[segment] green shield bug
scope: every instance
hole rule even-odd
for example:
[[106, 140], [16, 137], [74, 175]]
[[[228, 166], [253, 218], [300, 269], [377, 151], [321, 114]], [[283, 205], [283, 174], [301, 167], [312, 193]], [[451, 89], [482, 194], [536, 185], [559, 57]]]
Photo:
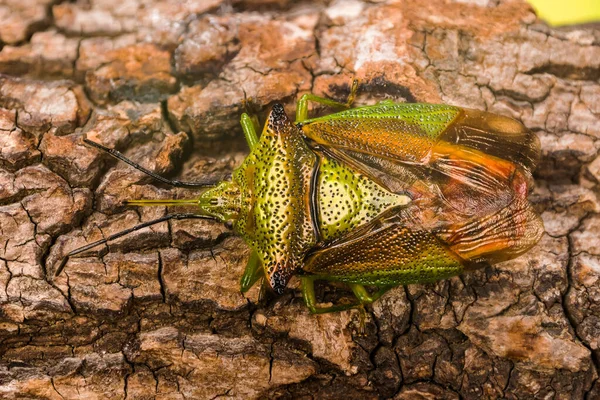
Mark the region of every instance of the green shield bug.
[[[544, 231], [541, 220], [527, 199], [531, 176], [539, 157], [539, 141], [533, 133], [513, 119], [489, 113], [446, 105], [381, 102], [376, 105], [350, 108], [358, 84], [355, 80], [347, 104], [307, 94], [298, 102], [295, 123], [289, 119], [281, 105], [275, 103], [259, 138], [249, 115], [243, 114], [240, 121], [251, 152], [228, 180], [216, 183], [172, 181], [157, 175], [132, 162], [116, 151], [90, 141], [85, 141], [163, 182], [182, 187], [207, 189], [195, 200], [131, 200], [129, 205], [187, 205], [195, 207], [192, 213], [172, 214], [147, 222], [70, 252], [63, 259], [56, 271], [57, 276], [72, 256], [141, 228], [170, 219], [209, 218], [229, 223], [253, 250], [240, 283], [243, 293], [260, 280], [276, 293], [282, 293], [292, 275], [300, 276], [304, 301], [312, 313], [339, 311], [371, 303], [392, 287], [405, 284], [431, 282], [460, 274], [464, 271], [516, 257], [535, 245]], [[319, 307], [314, 290], [315, 279], [346, 283], [357, 297], [353, 303]], [[347, 110], [309, 120], [307, 113], [309, 101]]]

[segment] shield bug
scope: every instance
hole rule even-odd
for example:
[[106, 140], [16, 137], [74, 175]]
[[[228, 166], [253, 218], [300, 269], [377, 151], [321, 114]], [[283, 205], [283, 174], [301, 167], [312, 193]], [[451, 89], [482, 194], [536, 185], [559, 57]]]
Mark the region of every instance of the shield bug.
[[[516, 257], [531, 248], [543, 234], [542, 222], [527, 199], [531, 176], [539, 157], [539, 141], [533, 133], [513, 119], [485, 112], [446, 105], [381, 102], [376, 105], [350, 108], [358, 84], [355, 80], [347, 104], [308, 94], [297, 103], [296, 122], [290, 120], [281, 105], [274, 104], [259, 138], [251, 118], [243, 113], [240, 123], [251, 152], [228, 180], [215, 183], [173, 181], [157, 175], [132, 162], [116, 151], [87, 140], [88, 144], [102, 150], [163, 182], [179, 187], [206, 188], [196, 200], [132, 200], [127, 203], [136, 206], [163, 205], [187, 205], [195, 208], [191, 213], [169, 215], [134, 227], [68, 253], [55, 272], [58, 276], [70, 257], [144, 227], [170, 219], [211, 218], [230, 224], [253, 250], [240, 283], [244, 293], [260, 280], [275, 293], [282, 293], [292, 275], [300, 276], [304, 301], [312, 313], [339, 311], [371, 303], [392, 287], [405, 284], [431, 282], [460, 274], [464, 271]], [[354, 302], [321, 307], [316, 300], [314, 285], [316, 279], [346, 283], [357, 297]], [[307, 118], [309, 101], [347, 110], [316, 118]]]

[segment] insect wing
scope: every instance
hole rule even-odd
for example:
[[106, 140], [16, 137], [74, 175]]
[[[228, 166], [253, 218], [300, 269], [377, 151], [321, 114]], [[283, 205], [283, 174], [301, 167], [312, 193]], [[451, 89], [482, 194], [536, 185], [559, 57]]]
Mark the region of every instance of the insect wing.
[[320, 278], [367, 285], [386, 286], [404, 284], [430, 282], [460, 274], [463, 270], [465, 262], [447, 246], [439, 240], [430, 232], [413, 223], [404, 210], [396, 210], [377, 219], [324, 248], [311, 253], [305, 262], [304, 271]]
[[409, 163], [424, 163], [431, 149], [445, 130], [460, 114], [460, 109], [452, 106], [427, 104], [392, 104], [386, 103], [381, 105], [361, 107], [352, 109], [318, 118], [306, 120], [301, 123], [301, 128], [304, 134], [309, 138], [320, 144], [346, 150], [353, 150], [389, 159], [399, 160]]
[[495, 212], [452, 223], [448, 223], [441, 228], [436, 230], [436, 236], [449, 245], [453, 251], [459, 254], [462, 258], [478, 262], [483, 261], [491, 263], [499, 262], [514, 258], [522, 254], [535, 245], [540, 239], [544, 232], [543, 223], [527, 199], [527, 192], [523, 183], [519, 191], [518, 185], [513, 193], [514, 197], [510, 202]]
[[500, 206], [494, 202], [488, 204], [490, 199], [498, 199], [501, 206], [506, 204], [514, 183], [513, 176], [520, 174], [528, 179], [539, 158], [539, 139], [521, 124], [513, 119], [489, 113], [444, 105], [422, 104], [386, 104], [363, 107], [305, 121], [301, 125], [302, 132], [311, 140], [341, 158], [350, 158], [356, 160], [361, 171], [380, 181], [385, 181], [380, 172], [388, 174], [388, 187], [394, 191], [393, 178], [401, 185], [408, 179], [420, 179], [437, 188], [429, 189], [439, 191], [442, 197], [458, 211], [468, 216], [483, 215]]
[[448, 150], [444, 146], [460, 147], [464, 150], [470, 149], [518, 164], [526, 170], [533, 171], [539, 160], [540, 147], [539, 139], [520, 123], [514, 119], [486, 112], [439, 104], [411, 103], [385, 103], [372, 106], [360, 107], [313, 119], [303, 121], [301, 125], [303, 133], [312, 140], [323, 145], [357, 151], [408, 163], [427, 164], [436, 152], [444, 153]]

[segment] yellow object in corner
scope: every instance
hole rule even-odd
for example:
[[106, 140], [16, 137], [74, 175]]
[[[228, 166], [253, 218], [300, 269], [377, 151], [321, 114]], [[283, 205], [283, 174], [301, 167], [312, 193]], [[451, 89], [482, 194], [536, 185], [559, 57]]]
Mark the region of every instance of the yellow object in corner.
[[530, 4], [534, 7], [539, 17], [554, 26], [565, 25], [578, 24], [596, 22], [600, 22], [600, 0], [529, 0]]

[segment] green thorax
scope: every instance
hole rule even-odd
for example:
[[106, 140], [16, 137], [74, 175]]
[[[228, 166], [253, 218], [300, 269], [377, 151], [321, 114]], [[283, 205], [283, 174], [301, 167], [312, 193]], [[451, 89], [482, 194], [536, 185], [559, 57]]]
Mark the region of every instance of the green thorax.
[[316, 156], [305, 143], [298, 128], [288, 119], [280, 105], [275, 105], [269, 117], [259, 141], [240, 167], [233, 173], [233, 181], [239, 188], [241, 195], [239, 216], [234, 223], [234, 229], [258, 255], [270, 285], [276, 292], [281, 292], [290, 278], [302, 265], [306, 253], [315, 245], [317, 240], [311, 212], [311, 179], [316, 166]]
[[318, 183], [316, 192], [318, 209], [318, 224], [321, 240], [326, 242], [340, 237], [357, 227], [371, 221], [390, 208], [404, 206], [410, 202], [410, 198], [406, 195], [392, 193], [364, 175], [356, 172], [344, 164], [326, 156], [322, 156], [320, 165]]

